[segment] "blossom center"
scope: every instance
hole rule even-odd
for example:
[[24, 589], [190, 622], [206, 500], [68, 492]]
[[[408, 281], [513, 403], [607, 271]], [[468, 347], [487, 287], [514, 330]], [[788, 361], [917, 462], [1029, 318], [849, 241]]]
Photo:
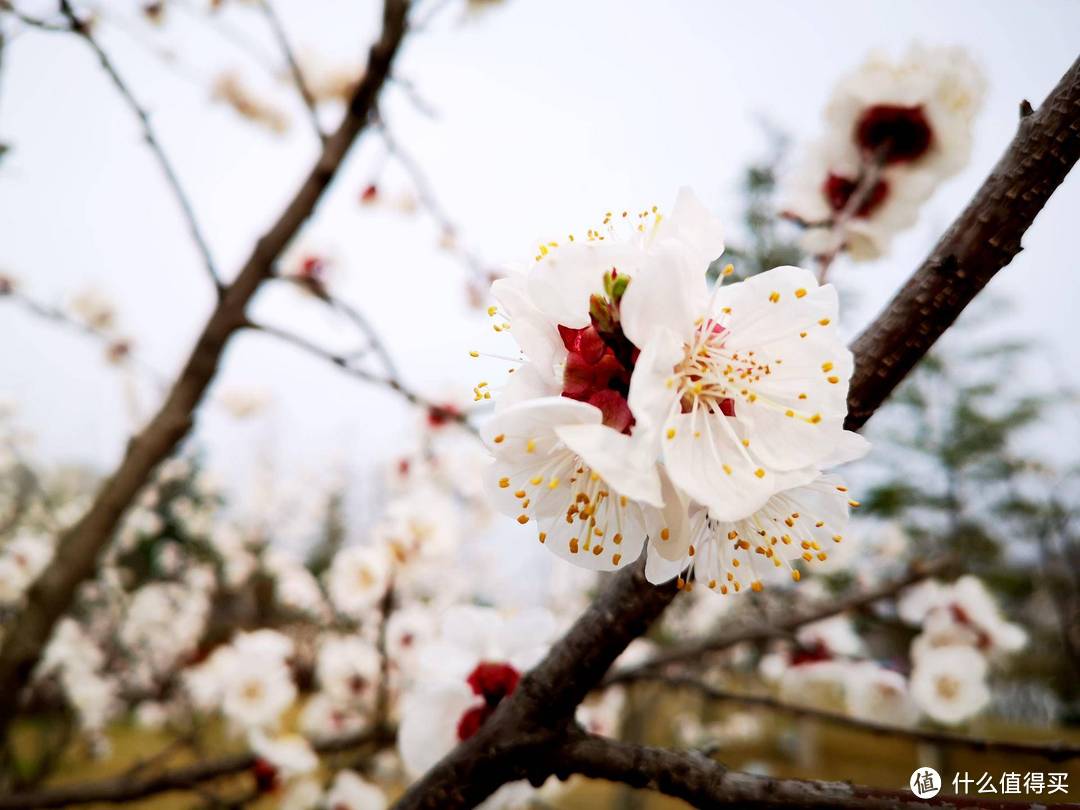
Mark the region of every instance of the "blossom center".
[[[836, 174], [830, 173], [823, 185], [822, 190], [832, 210], [838, 213], [845, 210], [859, 185], [856, 181]], [[889, 190], [887, 180], [878, 180], [860, 202], [858, 206], [851, 216], [858, 218], [865, 218], [871, 215], [883, 202], [886, 198]]]
[[932, 131], [922, 106], [874, 105], [864, 111], [855, 125], [855, 138], [860, 147], [868, 153], [881, 153], [885, 164], [909, 162], [921, 157], [929, 149], [932, 139]]
[[619, 305], [630, 279], [613, 268], [603, 275], [605, 295], [593, 295], [590, 299], [590, 324], [582, 328], [572, 328], [559, 324], [558, 329], [567, 353], [562, 396], [590, 404], [602, 411], [604, 424], [622, 433], [629, 433], [635, 421], [627, 401], [631, 376], [640, 351], [623, 333], [619, 315]]
[[513, 693], [520, 679], [520, 673], [513, 667], [505, 663], [480, 662], [467, 678], [467, 683], [476, 695], [483, 699], [482, 703], [468, 709], [459, 720], [457, 730], [458, 740], [463, 741], [469, 739], [494, 712], [503, 699]]

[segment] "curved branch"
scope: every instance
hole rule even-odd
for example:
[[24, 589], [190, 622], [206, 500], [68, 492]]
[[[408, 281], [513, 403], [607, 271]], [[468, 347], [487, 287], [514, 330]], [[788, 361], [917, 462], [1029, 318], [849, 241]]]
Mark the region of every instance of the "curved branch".
[[192, 428], [196, 410], [215, 375], [228, 342], [246, 323], [245, 311], [249, 301], [272, 274], [275, 261], [310, 216], [342, 164], [351, 145], [364, 129], [406, 30], [407, 0], [385, 0], [382, 33], [369, 52], [367, 70], [351, 99], [341, 124], [328, 140], [317, 161], [282, 214], [259, 241], [235, 280], [223, 291], [188, 360], [158, 412], [128, 446], [126, 454], [111, 477], [103, 484], [87, 513], [61, 537], [55, 557], [27, 594], [26, 603], [0, 647], [0, 736], [4, 735], [15, 713], [21, 688], [28, 680], [59, 618], [69, 609], [79, 584], [93, 575], [99, 553], [105, 547], [120, 520], [156, 466], [168, 457]]
[[[923, 266], [854, 344], [856, 370], [848, 396], [848, 428], [859, 429], [982, 287], [1019, 250], [1019, 239], [1080, 155], [1080, 60], [1072, 66], [1038, 111], [1024, 119], [1017, 134], [987, 181]], [[472, 738], [456, 748], [405, 793], [396, 806], [398, 810], [472, 808], [505, 782], [521, 777], [522, 759], [534, 753], [536, 746], [557, 746], [575, 705], [603, 678], [606, 670], [632, 639], [642, 634], [676, 596], [675, 587], [653, 587], [644, 581], [641, 562], [621, 571], [587, 611], [556, 644], [545, 660], [524, 678], [517, 690]], [[855, 789], [843, 784], [823, 798], [804, 788], [795, 791], [809, 807], [869, 806], [852, 802]], [[743, 776], [754, 781], [740, 797], [748, 803], [770, 796], [776, 781]], [[715, 798], [703, 793], [705, 807], [715, 804]], [[544, 775], [535, 769], [530, 775], [535, 781]], [[879, 806], [904, 806], [896, 801]]]
[[847, 727], [870, 734], [963, 748], [986, 753], [1010, 754], [1037, 757], [1057, 762], [1080, 758], [1080, 745], [1057, 742], [1040, 743], [986, 739], [933, 730], [897, 726], [865, 720], [847, 715], [784, 702], [767, 695], [757, 695], [725, 691], [693, 678], [665, 675], [643, 672], [621, 682], [652, 682], [678, 688], [693, 690], [709, 700], [738, 703]]
[[895, 809], [937, 807], [971, 807], [986, 810], [1009, 810], [1032, 807], [1030, 801], [1004, 801], [984, 796], [953, 796], [941, 794], [931, 799], [918, 799], [908, 790], [885, 790], [837, 782], [774, 778], [733, 771], [697, 752], [682, 752], [621, 742], [589, 735], [574, 735], [560, 748], [553, 772], [564, 779], [573, 774], [623, 783], [639, 789], [648, 789], [682, 799], [695, 807], [715, 807], [726, 805], [748, 808], [792, 807], [837, 810], [844, 808]]

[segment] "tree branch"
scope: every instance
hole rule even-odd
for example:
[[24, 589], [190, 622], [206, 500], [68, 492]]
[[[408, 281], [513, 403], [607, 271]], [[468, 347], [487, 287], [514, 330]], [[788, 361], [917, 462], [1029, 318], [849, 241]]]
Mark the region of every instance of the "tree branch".
[[318, 117], [316, 101], [312, 95], [290, 45], [286, 34], [280, 20], [275, 11], [270, 0], [260, 0], [259, 5], [262, 10], [284, 56], [295, 85], [306, 107], [313, 130], [321, 143], [325, 143], [327, 137], [321, 126]]
[[858, 430], [985, 285], [1022, 250], [1021, 239], [1057, 187], [1080, 157], [1080, 59], [1076, 60], [1037, 111], [1020, 119], [1018, 132], [980, 189], [917, 271], [852, 346], [857, 361], [849, 390], [848, 429]]
[[1042, 743], [995, 740], [924, 729], [897, 726], [860, 719], [852, 716], [784, 702], [767, 695], [757, 695], [728, 691], [714, 687], [698, 679], [644, 672], [618, 682], [652, 682], [676, 688], [693, 690], [710, 700], [744, 704], [842, 726], [875, 735], [907, 739], [917, 742], [960, 747], [986, 753], [1010, 754], [1037, 757], [1057, 762], [1080, 758], [1080, 746], [1059, 742]]
[[[926, 262], [854, 345], [856, 369], [848, 396], [848, 428], [859, 429], [974, 296], [1019, 249], [1019, 239], [1080, 154], [1080, 61], [1076, 62], [1037, 112], [1024, 119], [1017, 134], [987, 181]], [[614, 659], [661, 614], [678, 592], [673, 586], [653, 587], [644, 580], [641, 562], [616, 574], [602, 594], [474, 736], [448, 754], [406, 792], [396, 806], [400, 810], [450, 810], [475, 806], [501, 785], [523, 775], [524, 763], [558, 748], [574, 707], [601, 679]], [[792, 804], [821, 807], [866, 806], [901, 807], [905, 802], [895, 794], [874, 806], [875, 794], [837, 783], [782, 782], [741, 775], [729, 798], [763, 806], [788, 794]], [[673, 792], [700, 806], [715, 806], [717, 798], [706, 790], [714, 781], [732, 788], [725, 771], [686, 772], [679, 754], [657, 750], [662, 766], [655, 775]], [[563, 749], [571, 761], [596, 750], [589, 739]], [[536, 783], [544, 777], [542, 764], [526, 774]], [[697, 777], [700, 795], [689, 789], [690, 777]], [[622, 745], [621, 751], [655, 750]], [[581, 773], [607, 778], [602, 771]]]
[[[257, 758], [252, 752], [243, 752], [189, 765], [181, 766], [148, 776], [140, 776], [136, 773], [100, 780], [70, 784], [39, 791], [0, 796], [0, 810], [38, 810], [104, 802], [118, 803], [136, 800], [171, 791], [195, 790], [203, 783], [246, 771], [253, 767]], [[316, 742], [312, 747], [320, 754], [340, 752], [370, 744], [382, 744], [394, 738], [392, 729], [372, 730]]]
[[476, 429], [469, 420], [468, 414], [449, 409], [445, 406], [437, 404], [423, 397], [401, 382], [395, 375], [379, 376], [352, 364], [349, 357], [328, 351], [304, 337], [274, 326], [249, 321], [245, 324], [248, 328], [275, 338], [291, 345], [298, 349], [333, 365], [346, 374], [367, 383], [386, 387], [398, 394], [411, 404], [445, 420], [456, 422], [475, 435]]
[[854, 785], [846, 782], [813, 781], [765, 777], [730, 770], [700, 753], [676, 751], [621, 742], [591, 735], [575, 734], [558, 750], [553, 772], [564, 780], [573, 774], [623, 783], [639, 789], [648, 789], [681, 799], [696, 807], [716, 807], [728, 805], [744, 808], [792, 807], [837, 810], [844, 808], [873, 808], [890, 809], [937, 807], [976, 807], [985, 810], [1008, 810], [1031, 807], [1031, 801], [1004, 801], [982, 796], [952, 796], [940, 794], [933, 799], [918, 799], [908, 790], [885, 790]]
[[0, 647], [0, 735], [5, 734], [16, 709], [21, 687], [27, 682], [56, 623], [71, 605], [78, 585], [94, 574], [98, 554], [106, 546], [117, 524], [155, 467], [169, 456], [193, 426], [194, 414], [217, 370], [229, 339], [246, 324], [245, 308], [260, 286], [272, 275], [274, 263], [310, 215], [335, 176], [350, 147], [366, 125], [406, 30], [407, 0], [385, 0], [382, 33], [370, 50], [366, 74], [358, 85], [338, 130], [328, 139], [316, 163], [282, 214], [259, 241], [235, 280], [223, 291], [189, 358], [163, 404], [141, 433], [132, 439], [118, 468], [100, 489], [87, 514], [60, 538], [56, 555], [27, 594], [26, 604]]
[[673, 663], [699, 662], [706, 656], [743, 643], [759, 642], [788, 637], [800, 627], [852, 610], [856, 610], [897, 595], [909, 586], [941, 572], [951, 562], [947, 557], [938, 560], [913, 564], [905, 576], [821, 605], [777, 622], [758, 622], [742, 627], [727, 629], [707, 638], [672, 646], [657, 653], [648, 660], [633, 667], [615, 671], [603, 682], [604, 686], [637, 680], [644, 674], [654, 672]]
[[193, 207], [184, 190], [175, 171], [155, 133], [148, 113], [136, 99], [93, 34], [91, 25], [79, 19], [68, 0], [61, 0], [60, 9], [69, 22], [72, 31], [81, 37], [95, 53], [101, 65], [126, 103], [139, 120], [145, 140], [158, 163], [187, 223], [189, 231], [215, 288], [220, 294], [223, 290], [223, 284], [207, 242], [199, 226]]

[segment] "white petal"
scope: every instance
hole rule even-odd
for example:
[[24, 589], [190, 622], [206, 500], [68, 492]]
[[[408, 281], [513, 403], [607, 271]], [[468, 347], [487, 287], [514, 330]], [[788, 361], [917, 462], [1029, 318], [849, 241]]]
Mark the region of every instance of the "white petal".
[[537, 372], [550, 384], [558, 383], [553, 367], [565, 360], [566, 351], [556, 326], [529, 299], [525, 274], [516, 273], [510, 276], [496, 280], [492, 285], [492, 293], [512, 324], [512, 335], [525, 355], [535, 366]]
[[556, 427], [556, 433], [563, 442], [576, 453], [619, 494], [658, 507], [663, 505], [655, 456], [651, 444], [645, 445], [631, 436], [620, 433], [604, 425], [581, 424]]

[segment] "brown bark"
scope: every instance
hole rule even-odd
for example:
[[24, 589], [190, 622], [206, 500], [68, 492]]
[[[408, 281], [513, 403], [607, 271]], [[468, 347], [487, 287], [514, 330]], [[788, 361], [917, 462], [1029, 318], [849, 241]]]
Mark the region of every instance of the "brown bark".
[[235, 280], [224, 289], [187, 362], [157, 413], [142, 431], [130, 441], [125, 456], [112, 476], [103, 484], [87, 514], [60, 538], [55, 557], [28, 593], [26, 606], [11, 626], [0, 651], [0, 738], [4, 735], [16, 711], [19, 693], [36, 665], [57, 621], [69, 609], [79, 585], [93, 575], [99, 554], [108, 543], [120, 519], [156, 466], [170, 455], [193, 426], [195, 411], [216, 372], [229, 339], [246, 324], [245, 308], [262, 283], [272, 275], [274, 263], [311, 214], [340, 167], [350, 147], [367, 124], [406, 29], [407, 0], [385, 0], [381, 37], [370, 50], [366, 71], [353, 96], [340, 126], [328, 139], [316, 163], [283, 213], [259, 241]]

